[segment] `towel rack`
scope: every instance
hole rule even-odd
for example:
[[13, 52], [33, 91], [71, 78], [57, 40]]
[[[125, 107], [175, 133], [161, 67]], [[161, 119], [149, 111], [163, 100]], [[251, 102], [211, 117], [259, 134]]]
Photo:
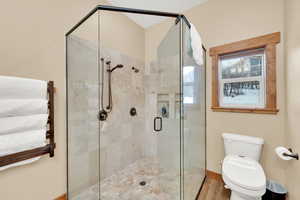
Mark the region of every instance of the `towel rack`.
[[18, 162], [26, 160], [43, 155], [47, 154], [51, 157], [55, 156], [54, 155], [54, 150], [56, 146], [54, 138], [54, 92], [55, 90], [53, 81], [49, 81], [48, 84], [47, 90], [48, 94], [48, 111], [49, 115], [47, 125], [48, 125], [48, 129], [46, 133], [46, 137], [49, 141], [47, 145], [42, 147], [37, 148], [24, 151], [11, 154], [3, 156], [0, 157], [0, 167], [1, 167], [12, 164]]

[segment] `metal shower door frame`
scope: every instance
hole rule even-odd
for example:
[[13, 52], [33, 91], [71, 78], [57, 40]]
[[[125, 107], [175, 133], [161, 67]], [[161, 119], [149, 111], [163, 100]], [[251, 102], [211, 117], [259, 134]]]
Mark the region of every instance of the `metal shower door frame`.
[[182, 14], [166, 12], [157, 11], [147, 10], [138, 9], [128, 8], [118, 7], [102, 5], [98, 5], [92, 10], [75, 25], [65, 34], [66, 37], [72, 33], [74, 31], [82, 24], [91, 16], [96, 12], [99, 10], [113, 11], [117, 12], [121, 12], [137, 14], [141, 14], [157, 16], [166, 17], [170, 17], [177, 18], [181, 20], [184, 20], [185, 22], [189, 27], [190, 28], [191, 26], [189, 22], [186, 17]]

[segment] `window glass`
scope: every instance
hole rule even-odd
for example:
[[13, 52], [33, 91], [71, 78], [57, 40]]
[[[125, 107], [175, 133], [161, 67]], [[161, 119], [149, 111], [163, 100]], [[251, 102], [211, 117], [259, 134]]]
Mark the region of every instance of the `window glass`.
[[220, 105], [224, 107], [242, 107], [257, 108], [261, 108], [265, 107], [265, 54], [264, 49], [259, 49], [250, 51], [245, 51], [238, 53], [225, 55], [220, 57], [219, 74], [219, 81]]
[[194, 71], [194, 67], [192, 66], [185, 66], [183, 71], [184, 77], [184, 82], [194, 82], [194, 75], [195, 77]]
[[189, 104], [195, 103], [194, 102], [194, 89], [193, 85], [188, 85], [184, 86], [184, 103]]
[[192, 104], [194, 103], [195, 95], [195, 67], [193, 66], [185, 66], [183, 69], [183, 75], [184, 89], [183, 87], [184, 95], [184, 99], [183, 99], [185, 104]]

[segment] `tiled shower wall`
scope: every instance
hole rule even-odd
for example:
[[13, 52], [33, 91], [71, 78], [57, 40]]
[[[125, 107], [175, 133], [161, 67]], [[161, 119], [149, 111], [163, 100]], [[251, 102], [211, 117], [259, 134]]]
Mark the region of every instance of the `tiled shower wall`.
[[[98, 181], [99, 169], [99, 158], [100, 160], [100, 179], [108, 177], [145, 156], [143, 150], [145, 145], [143, 137], [145, 130], [145, 102], [144, 79], [144, 63], [111, 49], [101, 48], [101, 55], [106, 61], [110, 60], [112, 68], [118, 64], [123, 64], [124, 68], [115, 70], [112, 74], [113, 111], [109, 115], [107, 121], [99, 123], [97, 116], [99, 109], [100, 98], [99, 97], [100, 84], [98, 80], [101, 69], [98, 69], [97, 60], [97, 49], [95, 45], [88, 41], [72, 36], [69, 41], [68, 48], [72, 57], [69, 64], [72, 68], [68, 71], [69, 77], [69, 94], [71, 101], [69, 101], [69, 170], [72, 187], [79, 191], [94, 184]], [[137, 116], [130, 116], [129, 112], [134, 106], [137, 110]], [[104, 108], [107, 104], [107, 91], [104, 90]], [[139, 69], [139, 73], [136, 73], [130, 68], [135, 67]], [[100, 156], [99, 153], [99, 129], [100, 131]], [[107, 80], [105, 80], [105, 88], [107, 85]]]
[[[123, 68], [115, 70], [112, 74], [112, 83], [113, 111], [108, 115], [108, 120], [101, 122], [100, 137], [101, 135], [100, 146], [101, 179], [105, 178], [127, 167], [127, 166], [140, 159], [144, 156], [143, 147], [145, 144], [143, 137], [145, 130], [145, 107], [144, 64], [139, 61], [112, 49], [102, 48], [101, 51], [101, 56], [106, 60], [112, 60], [112, 68], [118, 64], [124, 64]], [[137, 116], [130, 116], [130, 108], [136, 108], [137, 112]], [[138, 68], [139, 72], [135, 73], [132, 67]], [[107, 101], [105, 101], [104, 106], [107, 105]], [[104, 82], [107, 86], [107, 81]], [[107, 97], [107, 91], [105, 96]]]

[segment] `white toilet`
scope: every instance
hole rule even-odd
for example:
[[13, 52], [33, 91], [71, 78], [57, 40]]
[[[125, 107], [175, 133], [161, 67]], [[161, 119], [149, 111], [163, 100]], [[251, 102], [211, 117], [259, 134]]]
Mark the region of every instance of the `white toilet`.
[[223, 162], [222, 167], [222, 176], [227, 188], [231, 189], [231, 195], [230, 200], [260, 200], [266, 191], [266, 177], [263, 169], [259, 163], [262, 147], [264, 143], [263, 139], [254, 137], [244, 136], [241, 135], [224, 133], [223, 136], [226, 156]]

